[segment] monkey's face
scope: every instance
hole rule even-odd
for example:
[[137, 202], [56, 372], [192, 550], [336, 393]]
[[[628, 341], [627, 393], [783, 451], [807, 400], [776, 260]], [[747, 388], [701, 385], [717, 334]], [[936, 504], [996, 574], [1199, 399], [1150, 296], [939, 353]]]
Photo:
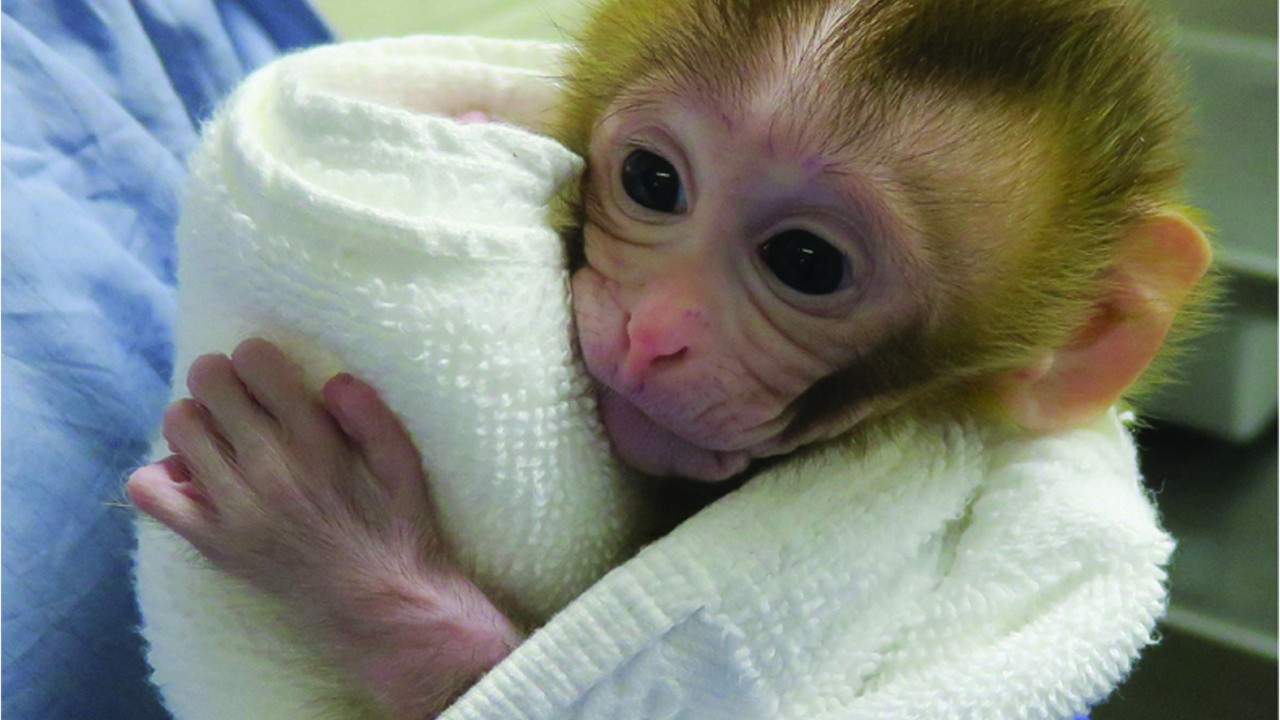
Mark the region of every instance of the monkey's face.
[[789, 108], [765, 101], [732, 116], [710, 110], [693, 99], [672, 97], [617, 106], [597, 124], [589, 152], [584, 235], [586, 265], [573, 276], [575, 316], [586, 366], [599, 383], [602, 417], [620, 458], [648, 473], [717, 480], [742, 472], [752, 459], [787, 452], [799, 444], [843, 431], [859, 413], [854, 407], [837, 426], [809, 428], [803, 437], [787, 432], [796, 413], [795, 401], [817, 381], [852, 365], [920, 315], [929, 292], [921, 267], [921, 244], [900, 221], [908, 212], [867, 160], [846, 147], [844, 155], [826, 153]]

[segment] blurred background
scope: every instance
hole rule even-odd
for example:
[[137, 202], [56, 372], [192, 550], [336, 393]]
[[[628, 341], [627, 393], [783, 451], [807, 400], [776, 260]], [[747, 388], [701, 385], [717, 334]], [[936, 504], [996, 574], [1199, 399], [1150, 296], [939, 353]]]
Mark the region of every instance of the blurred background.
[[[1205, 212], [1216, 241], [1216, 257], [1227, 287], [1223, 309], [1180, 366], [1180, 382], [1153, 400], [1144, 414], [1150, 425], [1138, 433], [1144, 471], [1168, 528], [1180, 541], [1171, 572], [1172, 606], [1162, 630], [1163, 642], [1146, 654], [1129, 682], [1093, 714], [1096, 720], [1277, 717], [1277, 284], [1277, 5], [1275, 0], [1155, 0], [1158, 9], [1173, 17], [1179, 54], [1186, 66], [1197, 127], [1189, 201]], [[313, 0], [341, 36], [349, 39], [423, 32], [567, 40], [590, 0], [471, 0], [467, 3], [414, 0]]]

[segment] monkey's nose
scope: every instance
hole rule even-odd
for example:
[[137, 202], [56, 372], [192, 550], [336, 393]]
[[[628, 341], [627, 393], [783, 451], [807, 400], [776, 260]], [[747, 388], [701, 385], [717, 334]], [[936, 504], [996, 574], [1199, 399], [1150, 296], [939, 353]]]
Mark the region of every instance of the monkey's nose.
[[692, 324], [687, 317], [679, 318], [673, 323], [665, 323], [657, 326], [633, 315], [627, 323], [628, 346], [620, 369], [621, 379], [627, 385], [640, 385], [658, 372], [677, 366], [687, 359], [690, 354]]

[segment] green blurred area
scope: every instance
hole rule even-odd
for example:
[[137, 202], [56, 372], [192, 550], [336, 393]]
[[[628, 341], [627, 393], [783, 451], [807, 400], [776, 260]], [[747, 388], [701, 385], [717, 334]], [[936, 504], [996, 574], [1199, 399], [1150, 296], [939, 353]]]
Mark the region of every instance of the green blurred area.
[[420, 34], [468, 34], [492, 37], [552, 40], [568, 40], [565, 31], [572, 31], [589, 6], [590, 0], [360, 0], [311, 0], [342, 38], [353, 39]]

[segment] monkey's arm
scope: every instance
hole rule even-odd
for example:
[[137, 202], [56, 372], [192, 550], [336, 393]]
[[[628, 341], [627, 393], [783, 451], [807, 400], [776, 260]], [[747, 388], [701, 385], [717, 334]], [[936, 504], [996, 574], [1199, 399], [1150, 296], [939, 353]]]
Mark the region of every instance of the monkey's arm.
[[439, 538], [417, 450], [394, 415], [371, 387], [345, 374], [330, 380], [318, 402], [306, 389], [296, 368], [273, 346], [263, 341], [246, 341], [229, 357], [209, 354], [194, 362], [187, 379], [192, 398], [176, 402], [166, 412], [162, 431], [175, 455], [134, 472], [126, 488], [138, 508], [182, 536], [219, 568], [279, 601], [286, 619], [344, 677], [353, 679], [391, 718], [432, 718], [521, 642], [521, 635], [499, 609], [450, 562]]

